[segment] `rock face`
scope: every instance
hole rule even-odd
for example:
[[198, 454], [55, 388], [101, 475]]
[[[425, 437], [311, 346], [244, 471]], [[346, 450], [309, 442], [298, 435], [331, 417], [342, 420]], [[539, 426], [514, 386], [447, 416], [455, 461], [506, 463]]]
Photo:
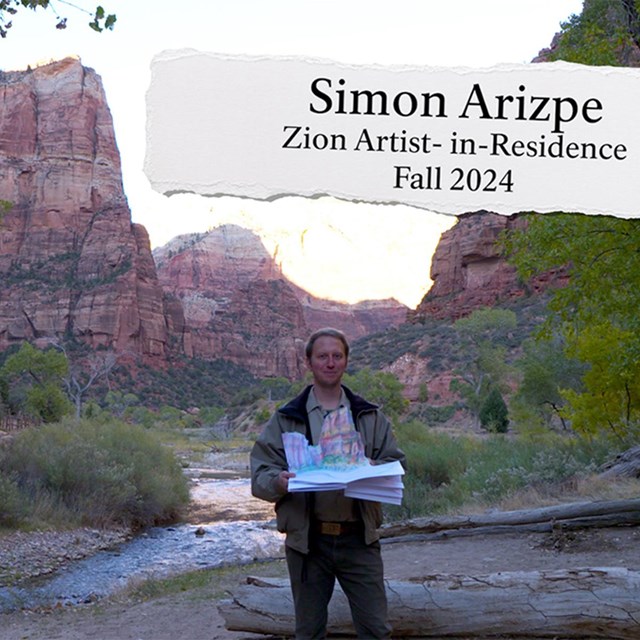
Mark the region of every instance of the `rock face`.
[[154, 252], [160, 281], [168, 296], [182, 303], [187, 324], [190, 328], [194, 354], [205, 358], [222, 357], [244, 366], [259, 376], [282, 376], [293, 379], [304, 375], [303, 352], [305, 341], [311, 331], [326, 326], [334, 326], [343, 330], [352, 340], [369, 333], [400, 324], [406, 319], [407, 308], [395, 301], [371, 301], [350, 305], [318, 299], [287, 281], [255, 232], [233, 225], [224, 225], [207, 233], [181, 236]]
[[550, 286], [561, 285], [564, 281], [562, 273], [553, 272], [538, 278], [524, 286], [519, 280], [513, 266], [507, 263], [497, 244], [500, 233], [506, 229], [520, 228], [524, 226], [524, 219], [515, 215], [510, 217], [484, 211], [461, 214], [455, 226], [443, 233], [433, 258], [431, 268], [432, 287], [412, 314], [413, 321], [426, 317], [454, 320], [468, 315], [476, 309], [541, 291]]
[[[169, 333], [161, 288], [158, 282], [146, 230], [132, 221], [122, 184], [120, 162], [112, 122], [99, 75], [70, 58], [28, 71], [0, 73], [0, 199], [6, 202], [0, 225], [0, 350], [23, 340], [41, 341], [70, 334], [95, 347], [106, 347], [140, 356], [147, 361], [160, 361], [167, 357]], [[171, 325], [181, 331], [180, 310], [174, 308]], [[177, 343], [185, 342], [181, 334]]]
[[258, 376], [277, 375], [294, 378], [302, 375], [302, 359], [303, 339], [307, 329], [300, 305], [292, 290], [282, 278], [266, 250], [253, 232], [234, 226], [225, 226], [214, 232], [180, 236], [154, 252], [160, 281], [168, 296], [183, 305], [186, 324], [190, 327], [193, 355], [204, 358], [223, 358], [244, 366]]
[[374, 300], [367, 300], [352, 304], [347, 304], [324, 299], [316, 298], [305, 291], [290, 283], [297, 297], [303, 308], [303, 313], [307, 324], [312, 330], [323, 327], [332, 326], [339, 327], [352, 340], [399, 325], [406, 321], [409, 309], [394, 299]]
[[146, 364], [163, 366], [174, 353], [232, 360], [260, 376], [280, 375], [295, 379], [303, 374], [302, 344], [310, 331], [323, 325], [341, 326], [352, 339], [405, 321], [407, 308], [393, 300], [348, 305], [317, 300], [285, 279], [257, 236], [238, 227], [225, 227], [212, 233], [177, 239], [161, 256], [161, 286], [145, 228], [133, 223], [123, 189], [120, 162], [112, 120], [99, 76], [71, 58], [26, 71], [0, 73], [0, 222], [0, 350], [25, 340], [41, 344], [72, 335], [94, 348], [103, 347], [142, 358]]
[[[278, 375], [293, 379], [304, 374], [302, 351], [305, 339], [312, 330], [329, 325], [343, 329], [352, 340], [403, 323], [407, 317], [407, 308], [393, 300], [364, 302], [352, 305], [318, 299], [288, 281], [255, 233], [228, 224], [205, 234], [180, 237], [156, 253], [157, 268], [144, 227], [133, 224], [122, 185], [120, 163], [111, 118], [99, 76], [73, 58], [27, 71], [0, 73], [0, 199], [10, 205], [2, 208], [0, 231], [0, 350], [23, 340], [41, 341], [72, 335], [93, 346], [141, 356], [146, 363], [160, 366], [175, 352], [207, 358], [224, 358], [244, 366], [258, 376]], [[525, 293], [514, 272], [499, 254], [495, 242], [502, 229], [521, 224], [519, 218], [481, 212], [461, 215], [456, 226], [444, 233], [434, 256], [431, 273], [434, 284], [411, 318], [426, 316], [456, 319], [476, 309]]]

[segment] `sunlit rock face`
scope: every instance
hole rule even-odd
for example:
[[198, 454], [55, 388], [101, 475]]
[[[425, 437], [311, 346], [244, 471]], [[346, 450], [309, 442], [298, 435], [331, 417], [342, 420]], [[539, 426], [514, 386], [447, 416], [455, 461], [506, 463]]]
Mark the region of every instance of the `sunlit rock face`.
[[[120, 161], [112, 120], [99, 75], [76, 59], [69, 58], [27, 71], [0, 73], [0, 200], [4, 201], [0, 233], [0, 350], [23, 340], [42, 341], [72, 335], [95, 347], [106, 347], [138, 356], [149, 362], [164, 360], [168, 353], [169, 329], [176, 326], [181, 332], [180, 310], [173, 308], [170, 322], [165, 316], [163, 293], [157, 278], [146, 229], [131, 222], [131, 215], [123, 189]], [[181, 349], [186, 337], [181, 334], [172, 342]]]
[[168, 296], [181, 302], [184, 310], [186, 322], [190, 328], [194, 354], [204, 358], [221, 357], [242, 365], [260, 376], [283, 376], [294, 380], [305, 374], [303, 345], [311, 331], [328, 325], [343, 330], [351, 340], [399, 324], [406, 319], [407, 308], [395, 301], [367, 301], [352, 305], [319, 299], [288, 281], [255, 232], [233, 225], [223, 225], [206, 233], [181, 236], [154, 252], [160, 281]]

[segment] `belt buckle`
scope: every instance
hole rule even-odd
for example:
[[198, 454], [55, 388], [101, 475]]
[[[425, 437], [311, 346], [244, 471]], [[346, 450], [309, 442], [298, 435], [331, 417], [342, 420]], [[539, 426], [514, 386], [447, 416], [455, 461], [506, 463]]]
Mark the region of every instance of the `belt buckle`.
[[341, 534], [341, 527], [340, 523], [330, 522], [321, 522], [321, 534], [337, 536]]

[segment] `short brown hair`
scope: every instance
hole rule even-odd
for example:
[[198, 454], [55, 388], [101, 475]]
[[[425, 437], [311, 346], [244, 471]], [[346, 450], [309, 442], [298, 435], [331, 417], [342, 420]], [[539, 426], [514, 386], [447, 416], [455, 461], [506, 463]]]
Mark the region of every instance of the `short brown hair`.
[[330, 337], [335, 338], [342, 342], [344, 347], [345, 357], [348, 358], [350, 348], [346, 337], [344, 333], [337, 329], [328, 327], [317, 330], [310, 335], [305, 347], [305, 355], [308, 361], [310, 360], [312, 353], [314, 344], [316, 340], [322, 337]]

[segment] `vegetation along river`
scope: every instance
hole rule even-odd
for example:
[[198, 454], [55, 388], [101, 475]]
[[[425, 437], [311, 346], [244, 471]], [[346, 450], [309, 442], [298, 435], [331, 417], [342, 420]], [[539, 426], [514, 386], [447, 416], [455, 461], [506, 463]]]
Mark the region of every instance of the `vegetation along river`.
[[[192, 482], [191, 492], [193, 507], [189, 522], [178, 525], [152, 528], [130, 540], [110, 549], [71, 563], [53, 574], [16, 587], [8, 586], [0, 587], [0, 614], [22, 608], [47, 607], [92, 602], [150, 578], [162, 578], [191, 570], [252, 562], [256, 560], [283, 556], [283, 538], [275, 531], [272, 506], [252, 498], [246, 473], [208, 467], [187, 470]], [[220, 462], [216, 456], [211, 462]]]

